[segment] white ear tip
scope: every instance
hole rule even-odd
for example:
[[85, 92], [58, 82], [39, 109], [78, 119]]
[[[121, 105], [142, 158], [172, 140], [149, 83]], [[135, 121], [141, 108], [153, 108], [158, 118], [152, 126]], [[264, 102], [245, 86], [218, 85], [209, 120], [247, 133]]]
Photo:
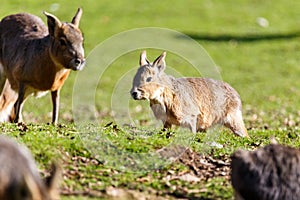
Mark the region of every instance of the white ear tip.
[[147, 60], [146, 51], [145, 50], [141, 52], [140, 57], [140, 66], [144, 66], [143, 65], [149, 64], [149, 61]]
[[161, 57], [164, 59], [166, 56], [167, 52], [165, 51], [161, 54], [160, 58]]
[[51, 14], [45, 11], [43, 11], [43, 13], [45, 16], [49, 16]]
[[146, 54], [146, 50], [143, 50], [141, 53], [141, 55], [145, 56]]

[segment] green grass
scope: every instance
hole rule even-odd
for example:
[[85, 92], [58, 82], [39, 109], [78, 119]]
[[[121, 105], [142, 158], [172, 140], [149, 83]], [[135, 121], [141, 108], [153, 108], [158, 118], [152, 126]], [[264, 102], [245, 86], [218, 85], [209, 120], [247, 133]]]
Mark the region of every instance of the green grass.
[[[99, 79], [94, 100], [97, 113], [98, 126], [81, 129], [74, 124], [72, 111], [73, 87], [78, 72], [72, 72], [61, 92], [60, 127], [45, 124], [51, 120], [51, 103], [49, 95], [40, 99], [29, 98], [24, 107], [24, 119], [27, 124], [27, 130], [12, 124], [4, 124], [0, 126], [3, 134], [16, 138], [28, 146], [33, 153], [41, 170], [45, 170], [53, 159], [62, 159], [65, 174], [60, 188], [84, 192], [89, 189], [99, 192], [104, 200], [107, 189], [111, 186], [173, 198], [180, 197], [185, 198], [232, 199], [233, 193], [230, 183], [226, 178], [218, 177], [197, 183], [189, 183], [177, 180], [166, 182], [165, 178], [171, 173], [179, 174], [189, 170], [177, 162], [171, 164], [159, 159], [155, 153], [160, 148], [177, 144], [190, 146], [195, 152], [203, 152], [216, 158], [229, 155], [238, 148], [254, 149], [269, 143], [269, 137], [274, 135], [280, 143], [299, 147], [300, 101], [300, 66], [300, 27], [300, 2], [279, 0], [273, 1], [228, 0], [222, 1], [213, 0], [161, 1], [142, 1], [138, 0], [128, 1], [121, 0], [92, 2], [87, 0], [79, 0], [59, 2], [55, 1], [19, 0], [3, 0], [1, 4], [0, 16], [21, 12], [28, 12], [38, 15], [45, 21], [41, 11], [45, 10], [53, 13], [63, 20], [70, 21], [79, 5], [84, 11], [80, 27], [84, 33], [86, 56], [90, 54], [97, 45], [117, 34], [134, 28], [157, 27], [172, 29], [188, 35], [201, 44], [219, 68], [223, 80], [231, 84], [241, 94], [245, 123], [249, 131], [250, 139], [238, 138], [225, 129], [217, 129], [211, 132], [192, 135], [186, 130], [176, 130], [169, 136], [160, 132], [160, 124], [154, 120], [146, 102], [138, 102], [130, 99], [129, 92], [132, 77], [138, 65], [138, 60], [141, 49], [137, 49], [120, 56], [111, 63]], [[183, 76], [199, 76], [196, 70], [180, 55], [168, 52], [166, 63]], [[149, 59], [153, 60], [161, 53], [161, 49], [147, 49]], [[257, 24], [257, 17], [265, 17], [269, 22], [269, 26], [264, 28]], [[219, 150], [206, 144], [213, 140], [221, 144], [225, 147]], [[63, 196], [63, 199], [89, 199], [82, 194], [80, 197]], [[130, 118], [117, 112], [122, 108], [126, 108], [122, 112], [129, 110]], [[59, 3], [59, 9], [51, 11], [54, 3]], [[123, 126], [123, 123], [133, 123], [139, 127]], [[101, 140], [94, 140], [95, 132], [101, 136]], [[111, 97], [118, 92], [117, 101]], [[150, 37], [149, 40], [156, 44], [155, 39]], [[112, 49], [119, 48], [117, 43]], [[97, 63], [101, 69], [103, 63]], [[97, 55], [102, 58], [107, 55]], [[106, 125], [113, 121], [112, 125]]]

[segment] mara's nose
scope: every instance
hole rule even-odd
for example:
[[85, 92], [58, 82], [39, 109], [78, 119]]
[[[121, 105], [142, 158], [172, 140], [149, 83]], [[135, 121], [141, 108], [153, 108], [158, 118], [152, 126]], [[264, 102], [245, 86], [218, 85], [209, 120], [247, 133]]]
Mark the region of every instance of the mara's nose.
[[80, 65], [85, 63], [85, 59], [84, 58], [80, 58], [78, 57], [76, 58], [75, 58], [74, 62], [76, 65]]
[[135, 92], [131, 92], [131, 95], [133, 99], [137, 100], [138, 98], [138, 92], [134, 91]]
[[76, 60], [74, 61], [76, 65], [80, 65], [82, 63], [81, 59], [77, 58], [78, 59], [74, 59]]
[[70, 65], [71, 63], [71, 68], [76, 71], [79, 71], [83, 69], [85, 65], [85, 59], [83, 58], [75, 58], [71, 61]]

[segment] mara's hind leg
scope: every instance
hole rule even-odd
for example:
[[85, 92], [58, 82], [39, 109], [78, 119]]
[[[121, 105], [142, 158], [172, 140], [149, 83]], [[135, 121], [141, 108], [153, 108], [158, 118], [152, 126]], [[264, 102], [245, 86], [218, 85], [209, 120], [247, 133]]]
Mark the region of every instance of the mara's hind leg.
[[24, 83], [20, 82], [19, 84], [18, 97], [16, 101], [12, 110], [10, 121], [16, 123], [24, 122], [23, 121], [22, 113], [23, 107], [23, 106], [27, 98], [32, 92], [29, 90], [28, 89]]
[[22, 122], [22, 118], [21, 114], [25, 97], [25, 84], [21, 82], [19, 85], [18, 97], [16, 103], [15, 101], [14, 108], [15, 118], [13, 120], [14, 123], [17, 123]]
[[10, 84], [8, 80], [6, 79], [2, 92], [0, 98], [0, 122], [8, 122], [14, 118], [13, 114], [14, 106], [14, 105], [18, 98], [18, 93], [12, 89]]
[[249, 137], [243, 121], [242, 114], [241, 110], [237, 109], [237, 110], [232, 111], [227, 114], [225, 122], [225, 126], [229, 128], [237, 135], [243, 137]]

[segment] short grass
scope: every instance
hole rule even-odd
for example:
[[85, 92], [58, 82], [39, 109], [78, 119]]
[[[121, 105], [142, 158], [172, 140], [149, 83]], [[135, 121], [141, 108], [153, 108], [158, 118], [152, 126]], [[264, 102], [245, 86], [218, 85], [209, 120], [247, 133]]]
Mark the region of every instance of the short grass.
[[[43, 10], [54, 13], [61, 19], [70, 21], [79, 5], [84, 11], [80, 26], [84, 33], [86, 54], [87, 56], [100, 44], [114, 35], [135, 28], [158, 27], [176, 30], [189, 36], [203, 46], [221, 72], [221, 77], [239, 91], [244, 105], [243, 109], [246, 126], [249, 130], [250, 139], [238, 138], [225, 129], [218, 129], [209, 132], [192, 135], [186, 130], [176, 130], [170, 135], [160, 132], [160, 126], [152, 117], [146, 102], [137, 102], [130, 99], [129, 92], [132, 77], [138, 65], [138, 59], [141, 49], [134, 50], [118, 57], [110, 64], [99, 79], [93, 102], [96, 109], [98, 125], [83, 129], [74, 124], [74, 117], [72, 112], [73, 94], [73, 86], [76, 82], [76, 74], [82, 72], [73, 72], [67, 81], [61, 93], [60, 125], [56, 127], [47, 124], [51, 117], [51, 105], [49, 96], [38, 99], [29, 98], [25, 105], [24, 115], [26, 127], [3, 123], [0, 127], [3, 134], [16, 138], [28, 146], [33, 153], [40, 169], [45, 170], [53, 159], [61, 159], [64, 167], [64, 174], [61, 187], [65, 194], [71, 191], [76, 191], [83, 195], [72, 197], [64, 195], [62, 199], [87, 199], [88, 189], [104, 194], [111, 186], [149, 193], [170, 198], [219, 199], [232, 199], [233, 191], [229, 181], [220, 176], [201, 183], [189, 183], [182, 181], [167, 182], [165, 178], [170, 172], [182, 173], [188, 170], [185, 166], [175, 163], [167, 163], [163, 160], [159, 160], [152, 154], [163, 147], [179, 144], [188, 146], [197, 152], [204, 152], [217, 158], [230, 154], [238, 148], [252, 149], [268, 144], [270, 136], [275, 136], [280, 143], [299, 147], [300, 100], [300, 83], [297, 79], [300, 75], [300, 38], [300, 2], [279, 0], [273, 1], [231, 0], [219, 1], [215, 0], [159, 1], [126, 1], [122, 0], [93, 2], [86, 0], [61, 1], [15, 0], [3, 0], [1, 4], [0, 16], [21, 12], [29, 12], [46, 19], [42, 14]], [[167, 64], [183, 76], [198, 76], [189, 63], [179, 55], [168, 53]], [[161, 49], [148, 49], [149, 59], [152, 60], [161, 53]], [[224, 146], [220, 149], [209, 147], [206, 141], [216, 141]], [[260, 26], [258, 22], [259, 18], [265, 18], [269, 23], [267, 27]], [[129, 111], [132, 115], [119, 115], [118, 110], [126, 113], [122, 108]], [[154, 38], [149, 37], [148, 39], [156, 44]], [[115, 91], [120, 92], [114, 100]], [[116, 43], [111, 49], [118, 48]], [[125, 85], [121, 82], [128, 78]], [[97, 63], [101, 69], [103, 63]], [[184, 187], [187, 192], [179, 189]], [[100, 57], [106, 57], [105, 53]], [[138, 127], [132, 127], [132, 123]]]

